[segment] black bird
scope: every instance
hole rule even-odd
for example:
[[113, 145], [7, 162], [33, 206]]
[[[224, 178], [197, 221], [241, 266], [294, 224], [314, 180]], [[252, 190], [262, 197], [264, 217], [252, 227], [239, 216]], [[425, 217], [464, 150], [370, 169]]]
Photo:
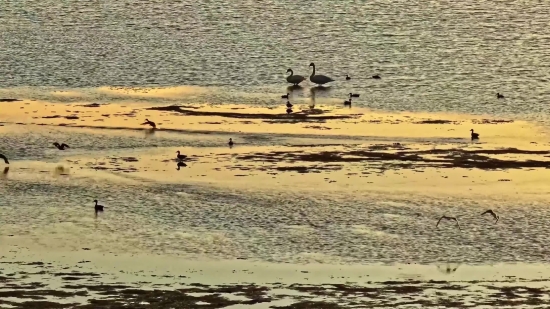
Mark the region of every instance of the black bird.
[[65, 150], [65, 148], [71, 148], [66, 144], [64, 143], [60, 144], [57, 142], [53, 143], [54, 147], [55, 145], [57, 149], [61, 150]]
[[177, 159], [180, 160], [180, 161], [185, 159], [186, 157], [187, 159], [187, 156], [182, 154], [181, 155], [179, 150], [175, 153], [177, 153]]
[[351, 80], [351, 77], [348, 75], [346, 75], [346, 80]]
[[486, 214], [491, 214], [495, 220], [495, 223], [497, 223], [499, 219], [499, 217], [493, 210], [489, 209], [490, 210], [487, 210], [481, 214], [482, 216]]
[[349, 97], [351, 98], [352, 97], [359, 97], [360, 95], [361, 94], [357, 94], [349, 93]]
[[499, 93], [496, 94], [498, 100], [499, 99], [504, 99], [505, 98], [504, 95], [503, 95]]
[[344, 101], [344, 106], [350, 106], [351, 108], [352, 101], [351, 97], [349, 100]]
[[287, 95], [282, 95], [281, 98], [286, 99], [290, 98], [289, 97], [289, 93], [285, 94]]
[[288, 108], [292, 108], [293, 106], [293, 104], [292, 104], [288, 101], [287, 100], [286, 107]]
[[478, 133], [474, 133], [474, 130], [473, 129], [469, 130], [471, 131], [471, 140], [474, 140], [479, 139], [479, 135]]
[[3, 171], [2, 175], [0, 175], [0, 178], [6, 178], [9, 171], [9, 166], [6, 166]]
[[156, 124], [153, 122], [148, 120], [148, 119], [144, 119], [147, 121], [141, 124], [144, 125], [150, 125], [152, 128], [156, 129]]
[[286, 114], [291, 114], [293, 112], [291, 108], [287, 108], [286, 112], [288, 113]]
[[181, 167], [186, 167], [187, 165], [183, 162], [179, 161], [177, 164], [177, 170], [179, 171]]
[[94, 200], [95, 204], [95, 214], [96, 218], [99, 212], [103, 212], [104, 210], [104, 206], [98, 204], [98, 200]]
[[0, 154], [0, 159], [3, 159], [6, 164], [9, 164], [8, 158], [4, 155], [2, 154]]
[[437, 228], [439, 224], [442, 219], [450, 220], [454, 220], [456, 222], [456, 226], [460, 229], [459, 230], [461, 229], [458, 221], [455, 217], [442, 216], [438, 221], [436, 225]]
[[380, 79], [382, 78], [378, 75], [373, 75], [372, 78], [375, 79]]
[[232, 147], [234, 145], [234, 141], [233, 143], [232, 138], [230, 138], [228, 143], [229, 147]]

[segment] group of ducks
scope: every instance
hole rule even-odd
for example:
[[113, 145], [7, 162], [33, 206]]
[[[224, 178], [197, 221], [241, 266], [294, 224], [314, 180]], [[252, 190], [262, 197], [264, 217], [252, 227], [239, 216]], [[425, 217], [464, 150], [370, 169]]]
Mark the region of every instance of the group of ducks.
[[[456, 221], [456, 225], [461, 231], [460, 225], [457, 218], [455, 217], [451, 217], [443, 215], [437, 222], [436, 227], [436, 229], [441, 221], [442, 220]], [[495, 225], [499, 220], [500, 216], [496, 214], [493, 210], [489, 209], [482, 213], [481, 216], [485, 215], [486, 214], [490, 214], [495, 220]]]

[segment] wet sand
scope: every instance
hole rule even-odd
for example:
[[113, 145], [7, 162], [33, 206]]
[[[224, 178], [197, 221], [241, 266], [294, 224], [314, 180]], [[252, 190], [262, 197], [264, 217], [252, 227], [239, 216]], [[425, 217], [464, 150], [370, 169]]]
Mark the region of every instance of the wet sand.
[[[546, 221], [550, 216], [545, 207], [550, 191], [550, 145], [546, 128], [523, 120], [456, 114], [388, 113], [357, 107], [347, 108], [328, 100], [312, 109], [305, 106], [289, 116], [278, 106], [217, 105], [132, 102], [114, 104], [72, 100], [68, 103], [35, 101], [20, 98], [0, 102], [0, 152], [9, 156], [10, 166], [0, 177], [0, 192], [8, 198], [0, 206], [19, 208], [9, 216], [0, 216], [0, 308], [121, 308], [165, 308], [176, 306], [219, 308], [348, 308], [360, 306], [488, 307], [547, 305], [547, 281]], [[105, 213], [96, 220], [90, 213], [90, 201], [96, 198], [107, 205]], [[435, 223], [442, 214], [458, 216], [463, 231], [445, 222], [436, 230]], [[503, 217], [497, 225], [478, 215], [490, 207]], [[151, 97], [186, 95], [182, 89], [147, 93]], [[179, 170], [174, 153], [178, 150], [189, 156]], [[60, 152], [50, 144], [54, 141], [68, 143], [72, 148]], [[155, 131], [140, 124], [147, 118], [158, 123]], [[468, 139], [471, 127], [481, 134], [479, 142]], [[233, 148], [226, 146], [230, 136], [236, 142]]]

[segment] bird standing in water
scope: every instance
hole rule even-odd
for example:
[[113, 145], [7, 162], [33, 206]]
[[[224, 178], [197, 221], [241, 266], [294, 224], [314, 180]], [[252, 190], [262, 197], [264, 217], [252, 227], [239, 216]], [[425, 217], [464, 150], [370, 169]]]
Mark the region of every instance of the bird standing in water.
[[54, 147], [55, 145], [57, 149], [61, 150], [65, 150], [65, 148], [71, 148], [66, 144], [64, 143], [60, 144], [57, 142], [53, 143]]
[[150, 125], [152, 128], [156, 129], [156, 124], [153, 122], [148, 120], [148, 119], [144, 119], [147, 121], [141, 124], [144, 125]]
[[6, 164], [9, 164], [8, 158], [4, 155], [2, 154], [0, 154], [0, 159], [3, 159]]
[[495, 220], [495, 224], [499, 221], [499, 217], [493, 210], [489, 209], [490, 210], [487, 210], [481, 214], [482, 216], [486, 214], [491, 214], [492, 216]]

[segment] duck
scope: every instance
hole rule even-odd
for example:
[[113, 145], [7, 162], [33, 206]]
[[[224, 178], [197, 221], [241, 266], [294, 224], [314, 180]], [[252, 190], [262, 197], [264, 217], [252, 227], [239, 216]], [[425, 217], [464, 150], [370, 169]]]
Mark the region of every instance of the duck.
[[351, 97], [349, 100], [345, 100], [344, 102], [344, 106], [350, 106], [351, 108], [352, 101]]
[[228, 143], [229, 147], [232, 147], [234, 145], [234, 141], [233, 143], [232, 138], [230, 138]]
[[315, 65], [313, 62], [308, 66], [313, 67], [312, 75], [311, 73], [310, 77], [310, 81], [318, 85], [322, 85], [334, 81], [333, 79], [324, 75], [315, 75], [316, 70]]
[[179, 150], [175, 153], [177, 153], [177, 159], [180, 160], [180, 161], [185, 159], [186, 157], [187, 159], [187, 156], [182, 154], [181, 155]]
[[291, 114], [293, 112], [291, 108], [287, 108], [286, 112], [288, 113], [286, 114]]
[[66, 144], [65, 143], [59, 144], [58, 142], [54, 142], [53, 145], [56, 146], [57, 149], [61, 150], [65, 150], [65, 148], [71, 148]]
[[479, 139], [479, 134], [474, 132], [474, 130], [473, 129], [469, 130], [471, 131], [471, 138], [472, 140]]
[[143, 123], [141, 124], [144, 125], [149, 125], [153, 128], [156, 129], [156, 124], [153, 122], [147, 119], [144, 120], [147, 120]]
[[505, 98], [504, 95], [503, 95], [499, 93], [496, 94], [498, 100], [499, 99], [504, 99]]
[[380, 75], [373, 75], [372, 78], [375, 79], [381, 79]]
[[0, 155], [0, 159], [3, 159], [5, 163], [5, 164], [9, 164], [9, 160], [8, 159], [5, 155], [1, 154]]
[[104, 206], [98, 204], [98, 200], [94, 200], [95, 204], [94, 208], [95, 210], [95, 214], [96, 218], [99, 212], [103, 212], [104, 210]]
[[181, 167], [187, 167], [186, 163], [180, 161], [180, 162], [177, 163], [177, 170], [179, 171]]
[[284, 99], [288, 99], [289, 97], [289, 93], [285, 94], [287, 95], [282, 95], [281, 98]]
[[351, 77], [348, 75], [346, 75], [346, 80], [351, 80]]
[[287, 100], [286, 107], [289, 108], [293, 107], [293, 104], [292, 104], [288, 101]]
[[349, 93], [350, 98], [353, 97], [358, 97], [361, 95], [359, 94]]
[[290, 75], [286, 78], [288, 83], [290, 83], [296, 86], [306, 79], [304, 76], [299, 75], [295, 75], [293, 74], [293, 70], [289, 68], [286, 73], [289, 73], [290, 71]]

